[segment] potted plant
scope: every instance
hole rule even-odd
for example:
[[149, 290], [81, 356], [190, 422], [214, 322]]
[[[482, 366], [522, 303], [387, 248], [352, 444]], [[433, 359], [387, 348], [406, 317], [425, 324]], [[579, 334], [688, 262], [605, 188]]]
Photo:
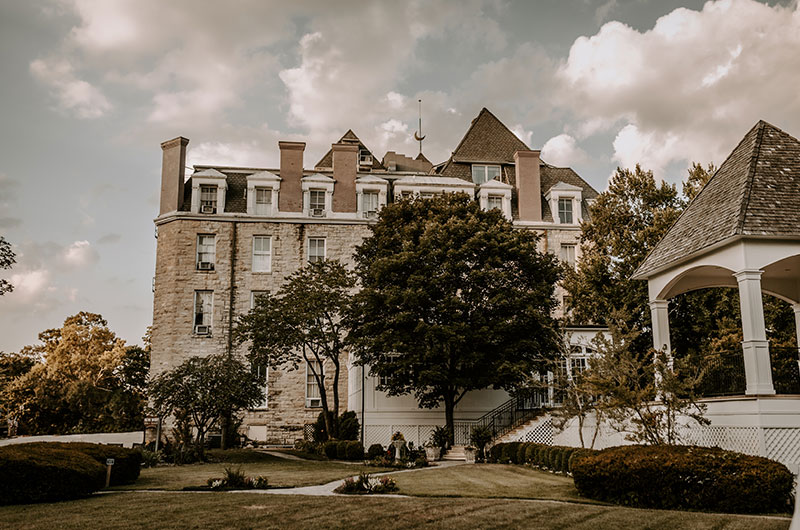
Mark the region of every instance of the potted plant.
[[393, 434], [391, 438], [391, 442], [395, 449], [395, 460], [398, 461], [403, 459], [406, 455], [406, 443], [403, 435], [399, 430]]
[[430, 441], [432, 446], [439, 448], [441, 455], [449, 448], [450, 442], [449, 430], [445, 427], [437, 426], [434, 430], [431, 435]]
[[476, 462], [477, 448], [473, 446], [467, 446], [464, 448], [464, 452], [467, 464], [473, 464]]
[[435, 461], [440, 459], [441, 453], [441, 447], [435, 445], [430, 441], [424, 444], [426, 455], [428, 461]]
[[470, 441], [470, 445], [477, 447], [477, 455], [480, 461], [486, 461], [486, 446], [494, 439], [494, 432], [490, 426], [475, 426], [471, 428]]

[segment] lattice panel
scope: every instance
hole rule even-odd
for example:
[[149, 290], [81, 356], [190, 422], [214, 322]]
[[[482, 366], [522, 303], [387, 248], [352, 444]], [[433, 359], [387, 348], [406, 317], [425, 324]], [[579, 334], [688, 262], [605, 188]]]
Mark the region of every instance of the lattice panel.
[[682, 435], [684, 443], [708, 447], [718, 447], [724, 449], [752, 455], [760, 455], [759, 428], [755, 427], [695, 426], [686, 428]]
[[530, 426], [523, 431], [518, 439], [519, 441], [526, 442], [530, 442], [542, 444], [552, 445], [553, 441], [553, 427], [550, 418]]
[[384, 446], [384, 447], [388, 445], [391, 439], [393, 433], [391, 425], [367, 425], [365, 428], [365, 446], [367, 449], [370, 445], [378, 443]]
[[778, 461], [785, 464], [792, 470], [796, 471], [800, 462], [800, 429], [796, 428], [765, 428], [764, 431], [767, 457]]
[[303, 429], [303, 437], [305, 441], [313, 440], [314, 424], [304, 424]]
[[423, 444], [429, 441], [433, 432], [437, 426], [435, 425], [420, 425], [418, 428], [419, 437], [418, 435], [419, 444]]

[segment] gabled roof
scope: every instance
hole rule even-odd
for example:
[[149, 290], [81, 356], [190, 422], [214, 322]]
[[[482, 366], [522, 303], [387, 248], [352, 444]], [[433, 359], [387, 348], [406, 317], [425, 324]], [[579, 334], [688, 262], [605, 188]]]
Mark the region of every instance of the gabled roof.
[[[355, 134], [350, 128], [340, 139], [337, 143], [341, 143], [358, 144], [360, 151], [367, 151], [372, 157], [373, 162], [371, 167], [373, 170], [378, 169], [385, 169], [381, 163], [374, 155]], [[315, 168], [333, 168], [333, 159], [332, 148], [316, 163]]]
[[308, 175], [301, 178], [301, 181], [307, 182], [311, 182], [334, 183], [334, 179], [329, 176], [318, 173], [313, 173], [315, 174]]
[[198, 172], [192, 174], [192, 177], [219, 178], [224, 178], [227, 176], [214, 168], [209, 168], [202, 171]]
[[751, 129], [681, 215], [636, 271], [634, 278], [644, 279], [654, 272], [735, 236], [768, 237], [800, 237], [800, 141], [772, 125], [761, 120]]
[[278, 181], [282, 180], [279, 176], [272, 172], [265, 170], [251, 174], [247, 176], [248, 181], [252, 180], [256, 181]]

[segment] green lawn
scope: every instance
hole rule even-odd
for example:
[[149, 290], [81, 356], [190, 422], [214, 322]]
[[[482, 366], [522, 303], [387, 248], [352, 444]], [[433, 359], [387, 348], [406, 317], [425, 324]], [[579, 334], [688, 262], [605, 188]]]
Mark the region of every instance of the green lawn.
[[575, 488], [572, 478], [540, 471], [517, 465], [485, 464], [475, 464], [452, 467], [438, 470], [426, 470], [415, 473], [398, 473], [393, 475], [402, 494], [418, 496], [541, 499], [558, 500], [602, 504], [580, 496]]
[[[51, 504], [0, 507], [0, 527], [19, 529], [57, 529], [62, 530], [92, 528], [117, 529], [166, 528], [378, 528], [432, 527], [445, 529], [522, 527], [586, 529], [672, 529], [676, 528], [749, 530], [789, 528], [789, 519], [783, 519], [666, 511], [641, 510], [611, 506], [560, 503], [552, 501], [450, 498], [309, 497], [243, 493], [149, 492], [112, 492], [82, 500]], [[418, 478], [431, 478], [424, 471]]]
[[232, 450], [223, 452], [209, 452], [210, 459], [225, 460], [220, 462], [174, 466], [163, 466], [143, 469], [136, 483], [119, 487], [114, 489], [180, 490], [187, 486], [204, 486], [210, 477], [221, 477], [226, 467], [241, 468], [249, 476], [263, 475], [268, 478], [270, 485], [277, 486], [305, 486], [322, 484], [357, 474], [363, 470], [371, 473], [384, 471], [387, 469], [326, 461], [300, 460], [288, 460], [263, 453], [247, 450]]

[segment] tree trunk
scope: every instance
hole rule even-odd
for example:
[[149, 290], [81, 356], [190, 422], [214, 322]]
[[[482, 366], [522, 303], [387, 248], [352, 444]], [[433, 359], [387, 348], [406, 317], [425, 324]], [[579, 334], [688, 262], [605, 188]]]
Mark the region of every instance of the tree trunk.
[[230, 416], [227, 412], [222, 415], [220, 423], [221, 423], [221, 450], [227, 450], [227, 444], [228, 432], [230, 424]]
[[451, 447], [454, 443], [454, 396], [451, 394], [449, 394], [444, 396], [443, 400], [445, 405], [445, 411], [446, 427], [448, 431], [449, 443]]

